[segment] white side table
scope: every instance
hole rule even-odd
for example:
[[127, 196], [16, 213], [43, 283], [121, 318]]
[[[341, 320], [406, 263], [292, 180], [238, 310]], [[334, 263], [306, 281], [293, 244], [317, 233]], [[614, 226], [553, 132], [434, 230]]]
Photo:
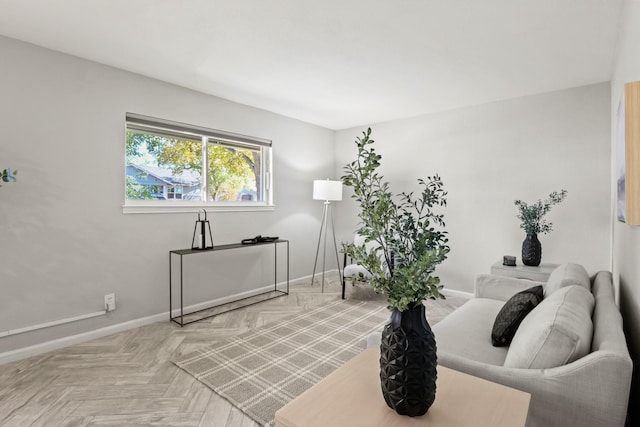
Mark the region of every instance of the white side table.
[[559, 264], [547, 263], [541, 263], [539, 266], [535, 267], [519, 264], [515, 266], [504, 266], [502, 261], [498, 261], [492, 265], [490, 270], [491, 274], [509, 277], [527, 279], [542, 282], [547, 282], [549, 276], [553, 270], [559, 266]]

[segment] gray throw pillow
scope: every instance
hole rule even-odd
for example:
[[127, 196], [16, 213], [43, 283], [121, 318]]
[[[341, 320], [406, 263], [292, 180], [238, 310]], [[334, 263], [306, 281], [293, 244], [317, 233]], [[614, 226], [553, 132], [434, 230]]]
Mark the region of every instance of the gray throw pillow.
[[505, 346], [510, 344], [520, 324], [531, 310], [538, 305], [543, 298], [543, 286], [536, 286], [520, 292], [511, 297], [504, 305], [496, 317], [492, 330], [491, 336], [493, 347]]
[[591, 317], [594, 305], [594, 296], [583, 287], [574, 285], [562, 288], [547, 297], [527, 315], [520, 325], [514, 336], [506, 357], [504, 367], [535, 369], [551, 368], [570, 363], [588, 354], [591, 348], [593, 326]]

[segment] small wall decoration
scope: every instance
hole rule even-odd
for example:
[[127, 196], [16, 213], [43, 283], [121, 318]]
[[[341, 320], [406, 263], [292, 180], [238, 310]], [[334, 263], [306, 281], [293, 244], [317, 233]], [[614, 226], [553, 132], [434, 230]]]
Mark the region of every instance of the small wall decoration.
[[6, 183], [15, 182], [16, 182], [16, 178], [15, 175], [17, 174], [17, 170], [13, 171], [9, 168], [6, 168], [2, 170], [0, 177], [2, 182]]

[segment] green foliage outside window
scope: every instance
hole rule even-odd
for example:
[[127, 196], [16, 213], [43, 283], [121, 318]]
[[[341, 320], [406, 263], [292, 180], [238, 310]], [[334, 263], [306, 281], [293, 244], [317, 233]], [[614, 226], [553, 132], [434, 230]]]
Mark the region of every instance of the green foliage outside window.
[[149, 186], [140, 185], [134, 176], [126, 176], [126, 199], [141, 199], [145, 200], [152, 199], [152, 192]]
[[[261, 200], [260, 158], [261, 154], [259, 150], [253, 150], [220, 144], [208, 143], [207, 186], [208, 190], [207, 201], [235, 201], [243, 190], [256, 192], [258, 200]], [[185, 172], [191, 172], [202, 179], [202, 161], [203, 149], [201, 141], [175, 138], [153, 134], [128, 131], [126, 135], [126, 155], [128, 164], [133, 164], [159, 167], [170, 170], [174, 176], [178, 177]], [[126, 183], [126, 192], [127, 198], [136, 199], [152, 199], [152, 193], [148, 188], [144, 190], [134, 177], [128, 176]]]

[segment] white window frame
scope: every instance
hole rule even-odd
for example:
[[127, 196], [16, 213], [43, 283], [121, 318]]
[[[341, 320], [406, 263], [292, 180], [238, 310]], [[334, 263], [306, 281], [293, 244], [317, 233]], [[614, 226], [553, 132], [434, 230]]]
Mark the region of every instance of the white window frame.
[[[264, 201], [240, 201], [210, 202], [174, 199], [166, 200], [129, 200], [123, 190], [124, 203], [122, 207], [124, 213], [164, 213], [197, 212], [203, 209], [210, 211], [274, 211], [273, 199], [272, 164], [272, 140], [249, 136], [166, 120], [133, 113], [126, 113], [125, 133], [130, 130], [144, 131], [176, 136], [191, 139], [198, 138], [202, 139], [203, 147], [216, 141], [249, 148], [262, 148], [261, 168], [264, 196]], [[126, 154], [124, 161], [124, 174], [126, 183]], [[207, 163], [207, 159], [203, 157], [203, 168]], [[205, 185], [202, 191], [206, 191]]]

